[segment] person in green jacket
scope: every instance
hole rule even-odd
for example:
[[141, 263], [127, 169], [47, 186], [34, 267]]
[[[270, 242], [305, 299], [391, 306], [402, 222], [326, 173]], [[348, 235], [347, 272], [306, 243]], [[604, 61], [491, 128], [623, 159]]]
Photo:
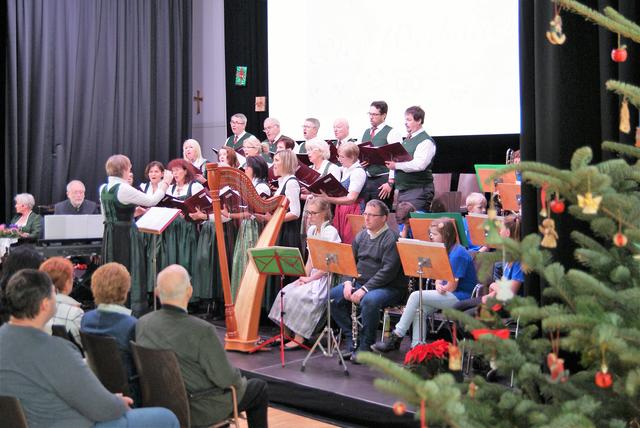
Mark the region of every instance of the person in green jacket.
[[15, 196], [15, 208], [17, 215], [11, 219], [11, 223], [19, 227], [19, 233], [22, 238], [31, 238], [36, 239], [40, 238], [42, 227], [42, 217], [34, 212], [35, 200], [32, 194], [26, 193], [22, 193]]

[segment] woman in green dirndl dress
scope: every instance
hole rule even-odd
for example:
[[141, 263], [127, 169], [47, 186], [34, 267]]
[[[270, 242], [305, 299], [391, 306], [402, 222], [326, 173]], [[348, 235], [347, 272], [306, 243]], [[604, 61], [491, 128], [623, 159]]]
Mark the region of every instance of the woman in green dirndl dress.
[[[164, 250], [163, 241], [159, 237], [155, 240], [156, 244], [154, 249], [154, 242], [153, 235], [149, 233], [142, 233], [144, 249], [146, 255], [147, 277], [147, 293], [153, 293], [155, 287], [156, 277], [161, 270], [168, 266], [163, 260]], [[151, 161], [145, 168], [145, 175], [150, 181], [140, 184], [139, 187], [145, 194], [152, 195], [156, 192], [161, 181], [165, 170], [164, 165], [158, 161]], [[153, 261], [154, 255], [156, 259], [154, 271]]]
[[[184, 267], [192, 276], [195, 269], [196, 251], [198, 240], [198, 232], [196, 223], [190, 218], [189, 219], [179, 216], [168, 226], [163, 235], [166, 259], [162, 263], [173, 264], [178, 264]], [[184, 200], [197, 193], [204, 187], [194, 180], [195, 174], [193, 166], [183, 159], [174, 159], [167, 165], [167, 169], [171, 170], [174, 178], [174, 182], [167, 191], [167, 194], [177, 199]], [[198, 300], [201, 296], [198, 290], [194, 288], [193, 300]]]
[[148, 207], [157, 204], [164, 196], [172, 177], [169, 172], [165, 172], [162, 181], [153, 195], [148, 195], [132, 187], [128, 181], [131, 174], [131, 162], [125, 155], [113, 155], [107, 160], [106, 169], [109, 181], [100, 188], [100, 196], [104, 221], [102, 256], [105, 263], [116, 262], [123, 264], [130, 272], [132, 279], [130, 298], [131, 309], [138, 315], [145, 311], [147, 305], [146, 294], [146, 262], [142, 238], [133, 220], [136, 206]]

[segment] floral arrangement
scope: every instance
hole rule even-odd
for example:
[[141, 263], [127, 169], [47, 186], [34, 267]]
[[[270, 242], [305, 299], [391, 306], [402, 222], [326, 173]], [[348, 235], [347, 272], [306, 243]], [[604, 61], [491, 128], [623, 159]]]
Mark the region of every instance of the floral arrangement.
[[448, 364], [448, 356], [450, 343], [442, 339], [429, 343], [417, 345], [405, 354], [404, 365], [423, 378], [430, 379], [434, 377], [438, 374], [447, 370]]
[[0, 224], [0, 238], [19, 238], [20, 234], [19, 233], [20, 229], [17, 225], [13, 224], [8, 225], [2, 224]]

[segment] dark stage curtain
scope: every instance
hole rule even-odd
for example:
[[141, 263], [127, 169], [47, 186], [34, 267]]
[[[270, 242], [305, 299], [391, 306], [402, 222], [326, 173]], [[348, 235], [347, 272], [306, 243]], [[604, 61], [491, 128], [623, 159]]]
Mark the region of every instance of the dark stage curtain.
[[6, 17], [8, 32], [6, 53], [3, 57], [6, 68], [3, 81], [4, 129], [4, 219], [8, 218], [14, 194], [25, 191], [34, 194], [37, 204], [48, 204], [65, 198], [65, 185], [71, 178], [85, 181], [88, 199], [97, 200], [97, 188], [105, 179], [104, 163], [111, 154], [120, 153], [130, 156], [137, 182], [141, 180], [145, 163], [154, 159], [165, 161], [179, 154], [182, 140], [189, 134], [191, 120], [191, 2], [178, 0], [92, 0], [7, 0]]
[[[561, 12], [567, 41], [561, 46], [553, 46], [546, 40], [545, 33], [553, 16], [553, 4], [548, 0], [520, 0], [520, 69], [521, 91], [521, 147], [523, 160], [544, 162], [565, 169], [569, 167], [571, 155], [578, 147], [589, 146], [593, 149], [595, 163], [603, 158], [600, 146], [603, 139], [630, 142], [634, 137], [620, 134], [617, 130], [619, 102], [618, 96], [606, 91], [604, 84], [608, 79], [619, 79], [638, 84], [639, 47], [628, 42], [630, 59], [621, 65], [611, 62], [610, 53], [617, 43], [616, 36], [586, 21], [581, 17], [565, 11]], [[555, 217], [560, 237], [554, 257], [566, 266], [575, 265], [573, 254], [575, 247], [569, 236], [571, 230], [584, 228], [584, 224], [574, 221], [566, 214]], [[535, 189], [523, 189], [523, 234], [538, 232], [538, 221], [537, 214], [541, 207]], [[635, 22], [640, 20], [639, 10], [635, 0], [606, 1], [582, 1], [587, 6], [601, 10], [609, 4]], [[527, 293], [539, 297], [540, 287], [537, 281], [527, 281]], [[637, 112], [632, 109], [632, 128], [638, 125]]]
[[[248, 122], [246, 130], [262, 140], [266, 137], [263, 132], [263, 122], [268, 116], [269, 99], [268, 95], [268, 56], [267, 9], [267, 0], [224, 0], [225, 21], [226, 110], [229, 117], [236, 113], [242, 113], [247, 116]], [[235, 86], [235, 66], [248, 66], [247, 73], [246, 86]], [[255, 112], [255, 96], [267, 96], [266, 112]], [[227, 124], [228, 134], [232, 134], [230, 128]]]

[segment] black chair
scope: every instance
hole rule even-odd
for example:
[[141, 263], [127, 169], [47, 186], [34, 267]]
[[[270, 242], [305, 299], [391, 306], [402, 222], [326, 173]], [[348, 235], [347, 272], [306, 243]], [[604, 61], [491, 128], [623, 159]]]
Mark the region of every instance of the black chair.
[[[143, 407], [163, 407], [172, 411], [178, 419], [182, 428], [190, 428], [190, 417], [189, 398], [196, 398], [196, 395], [188, 395], [183, 379], [177, 357], [173, 350], [157, 350], [143, 347], [132, 341], [130, 342], [135, 364], [138, 372]], [[212, 426], [221, 427], [232, 423], [238, 426], [237, 396], [235, 388], [231, 386], [233, 406], [233, 416]]]
[[110, 336], [92, 334], [80, 331], [81, 340], [87, 356], [87, 362], [90, 368], [106, 389], [113, 393], [121, 393], [126, 396], [131, 396], [131, 391], [129, 385], [129, 380], [126, 367], [123, 361], [121, 353], [116, 339]]
[[5, 396], [0, 396], [0, 426], [16, 428], [28, 428], [27, 420], [19, 400], [15, 397]]
[[74, 344], [81, 354], [84, 359], [85, 356], [83, 348], [76, 341], [73, 335], [67, 330], [65, 326], [61, 325], [52, 325], [52, 335], [55, 336], [60, 337], [69, 341]]

